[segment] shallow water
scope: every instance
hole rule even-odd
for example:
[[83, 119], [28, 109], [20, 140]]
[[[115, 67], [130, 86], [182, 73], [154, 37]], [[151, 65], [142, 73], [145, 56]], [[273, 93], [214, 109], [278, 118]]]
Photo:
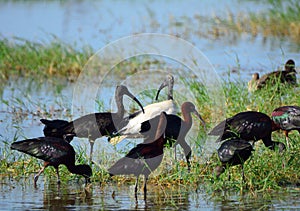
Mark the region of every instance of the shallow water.
[[148, 185], [148, 190], [146, 200], [141, 189], [139, 191], [136, 199], [134, 195], [134, 184], [124, 186], [108, 183], [102, 186], [98, 184], [94, 184], [86, 191], [81, 181], [77, 182], [63, 182], [59, 190], [54, 181], [50, 181], [44, 180], [42, 176], [39, 181], [36, 190], [33, 186], [32, 181], [32, 177], [25, 179], [21, 179], [17, 181], [12, 179], [6, 179], [1, 181], [0, 190], [0, 210], [230, 210], [234, 209], [243, 210], [294, 210], [299, 209], [300, 203], [299, 190], [292, 193], [269, 193], [264, 195], [260, 194], [253, 196], [246, 192], [242, 193], [236, 193], [224, 192], [207, 194], [200, 186], [197, 190], [188, 190], [180, 186], [169, 188], [151, 184]]
[[[245, 84], [250, 78], [252, 73], [258, 71], [264, 73], [282, 66], [287, 59], [291, 58], [295, 60], [297, 65], [300, 58], [299, 47], [287, 38], [262, 37], [261, 35], [254, 37], [246, 33], [237, 35], [229, 31], [229, 36], [214, 37], [211, 33], [207, 33], [212, 26], [203, 20], [214, 15], [225, 17], [230, 10], [236, 14], [249, 11], [258, 12], [265, 10], [267, 6], [251, 1], [242, 2], [238, 0], [224, 1], [162, 1], [154, 0], [149, 3], [144, 1], [96, 1], [92, 3], [88, 1], [71, 1], [61, 2], [55, 1], [35, 2], [19, 1], [5, 1], [0, 3], [0, 34], [4, 37], [10, 39], [14, 37], [22, 38], [37, 42], [46, 43], [52, 40], [52, 36], [69, 43], [75, 43], [79, 49], [86, 44], [91, 46], [95, 51], [120, 38], [134, 34], [147, 32], [177, 35], [195, 45], [207, 58], [214, 67], [219, 77], [226, 80], [240, 80]], [[95, 184], [89, 194], [85, 193], [82, 184], [73, 181], [69, 183], [63, 183], [59, 192], [54, 180], [50, 182], [41, 177], [37, 189], [33, 189], [33, 176], [19, 181], [3, 177], [0, 184], [0, 210], [143, 210], [151, 209], [156, 210], [230, 210], [234, 209], [245, 210], [300, 210], [299, 191], [284, 193], [271, 193], [267, 196], [224, 192], [220, 193], [209, 194], [200, 185], [198, 190], [187, 190], [182, 187], [163, 188], [159, 186], [149, 185], [146, 202], [140, 190], [137, 201], [133, 193], [133, 185], [120, 185], [109, 183], [102, 186]], [[72, 119], [80, 116], [83, 112], [78, 104], [72, 101], [76, 84], [64, 80], [58, 81], [51, 80], [41, 83], [28, 79], [21, 78], [16, 80], [10, 80], [1, 88], [0, 126], [0, 158], [10, 153], [8, 146], [14, 139], [19, 140], [25, 138], [42, 136], [42, 126], [38, 119], [42, 118], [55, 118]], [[115, 110], [113, 96], [115, 84], [125, 81], [111, 79], [97, 92], [98, 100], [103, 102], [99, 110]], [[98, 139], [95, 145], [96, 155], [107, 151], [113, 154], [124, 147], [129, 149], [133, 146], [125, 142], [114, 149], [105, 139]], [[151, 88], [156, 88], [160, 83], [161, 75], [151, 78], [153, 81], [144, 82], [142, 73], [136, 85], [129, 87], [136, 93], [143, 94], [140, 88], [147, 85]], [[88, 142], [81, 139], [75, 139], [72, 145], [82, 147], [88, 151], [89, 147]], [[182, 84], [177, 80], [175, 84], [175, 95], [180, 92], [187, 95]], [[168, 64], [168, 68], [185, 68], [173, 62]], [[150, 103], [153, 98], [143, 98], [143, 103]], [[127, 101], [126, 110], [132, 105]], [[90, 109], [97, 109], [97, 104]]]

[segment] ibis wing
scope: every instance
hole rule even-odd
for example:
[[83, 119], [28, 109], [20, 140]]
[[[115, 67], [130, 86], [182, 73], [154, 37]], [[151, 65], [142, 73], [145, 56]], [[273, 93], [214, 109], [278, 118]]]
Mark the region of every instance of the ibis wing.
[[70, 152], [75, 155], [75, 154], [74, 150], [70, 144], [65, 141], [61, 139], [57, 139], [52, 137], [40, 137], [42, 138], [29, 139], [16, 142], [12, 143], [11, 148], [30, 155], [48, 162], [54, 162], [61, 157], [67, 156]]

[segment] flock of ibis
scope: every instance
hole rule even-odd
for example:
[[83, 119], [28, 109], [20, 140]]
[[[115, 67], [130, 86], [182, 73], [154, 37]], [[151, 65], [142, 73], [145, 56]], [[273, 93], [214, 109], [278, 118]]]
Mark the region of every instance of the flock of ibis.
[[[103, 136], [109, 137], [110, 143], [115, 144], [126, 138], [138, 137], [143, 138], [144, 142], [136, 145], [122, 158], [107, 169], [110, 176], [119, 175], [136, 175], [135, 194], [137, 193], [139, 176], [144, 174], [144, 195], [147, 191], [146, 184], [149, 176], [162, 162], [165, 147], [180, 145], [183, 149], [186, 159], [188, 171], [191, 167], [190, 162], [192, 150], [185, 137], [193, 125], [192, 114], [199, 119], [206, 130], [205, 122], [192, 102], [184, 102], [181, 106], [182, 117], [177, 115], [177, 106], [173, 99], [173, 91], [174, 79], [172, 75], [168, 75], [157, 91], [156, 101], [160, 92], [164, 87], [168, 87], [168, 96], [167, 100], [151, 104], [144, 107], [124, 85], [117, 86], [115, 92], [115, 99], [117, 107], [117, 113], [104, 112], [88, 114], [72, 121], [40, 119], [44, 126], [44, 137], [29, 139], [15, 142], [11, 144], [11, 148], [38, 158], [44, 160], [44, 165], [34, 178], [35, 187], [39, 176], [47, 166], [52, 166], [56, 169], [58, 185], [60, 184], [59, 165], [64, 164], [71, 173], [82, 175], [86, 180], [86, 184], [90, 183], [93, 147], [95, 140]], [[300, 106], [283, 106], [273, 110], [271, 117], [263, 113], [255, 111], [245, 111], [228, 118], [216, 125], [207, 135], [218, 136], [216, 142], [222, 142], [217, 152], [222, 165], [216, 167], [214, 173], [217, 179], [228, 167], [240, 164], [243, 170], [243, 163], [252, 155], [255, 142], [262, 140], [263, 144], [269, 149], [283, 152], [286, 148], [285, 143], [272, 141], [272, 131], [283, 130], [286, 136], [286, 141], [289, 148], [288, 133], [292, 130], [297, 130], [300, 134]], [[248, 82], [250, 87], [257, 89], [262, 88], [267, 80], [278, 80], [284, 83], [295, 83], [295, 64], [292, 59], [286, 63], [284, 71], [273, 72], [264, 76], [259, 80], [256, 76], [255, 81]], [[90, 165], [75, 165], [75, 151], [70, 143], [74, 137], [88, 138], [90, 145]], [[142, 109], [124, 117], [125, 112], [123, 102], [123, 95], [130, 96]], [[244, 181], [244, 170], [242, 172]]]

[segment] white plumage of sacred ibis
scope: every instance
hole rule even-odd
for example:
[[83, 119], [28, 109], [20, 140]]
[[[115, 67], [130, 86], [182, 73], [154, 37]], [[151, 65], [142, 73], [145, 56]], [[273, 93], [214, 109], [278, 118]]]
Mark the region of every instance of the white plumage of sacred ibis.
[[162, 84], [161, 84], [159, 88], [156, 96], [156, 100], [157, 100], [160, 92], [164, 87], [168, 87], [168, 99], [164, 101], [156, 103], [151, 104], [144, 107], [144, 114], [142, 111], [138, 111], [124, 118], [122, 124], [125, 126], [118, 131], [119, 135], [123, 135], [121, 137], [111, 138], [110, 143], [114, 144], [118, 143], [127, 137], [135, 137], [135, 135], [138, 135], [141, 129], [141, 123], [148, 120], [160, 115], [163, 111], [167, 114], [176, 114], [178, 109], [173, 99], [173, 95], [174, 77], [170, 74], [166, 76], [166, 77]]

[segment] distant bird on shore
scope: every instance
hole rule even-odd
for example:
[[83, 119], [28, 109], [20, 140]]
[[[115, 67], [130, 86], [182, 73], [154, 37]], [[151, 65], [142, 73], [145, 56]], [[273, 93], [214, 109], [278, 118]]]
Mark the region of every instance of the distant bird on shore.
[[218, 155], [220, 160], [222, 164], [222, 166], [217, 166], [214, 171], [216, 175], [216, 177], [218, 177], [224, 172], [227, 167], [238, 165], [241, 165], [242, 171], [242, 178], [244, 182], [245, 180], [244, 171], [244, 167], [243, 166], [245, 161], [252, 155], [252, 151], [254, 151], [253, 146], [247, 141], [240, 139], [231, 139], [223, 142], [218, 150]]
[[164, 137], [165, 130], [167, 122], [166, 118], [166, 114], [164, 111], [159, 117], [159, 122], [157, 126], [157, 130], [154, 138], [150, 143], [144, 144], [145, 143], [139, 144], [128, 152], [127, 155], [119, 160], [113, 165], [108, 169], [110, 176], [119, 175], [128, 175], [132, 174], [136, 176], [135, 191], [135, 197], [137, 192], [139, 175], [144, 175], [145, 178], [144, 183], [144, 195], [145, 199], [147, 190], [146, 184], [149, 176], [160, 164], [162, 160], [163, 156], [163, 146], [165, 142]]
[[89, 165], [75, 165], [75, 152], [72, 146], [68, 143], [69, 139], [72, 139], [72, 136], [65, 136], [66, 140], [60, 138], [52, 137], [42, 137], [24, 140], [12, 143], [10, 149], [19, 151], [40, 159], [45, 161], [44, 165], [38, 173], [34, 177], [34, 182], [35, 188], [39, 177], [44, 171], [47, 166], [52, 166], [56, 169], [57, 177], [57, 181], [58, 185], [60, 184], [59, 165], [64, 164], [70, 172], [75, 174], [82, 175], [86, 180], [86, 184], [90, 182], [90, 178], [92, 175], [92, 170]]
[[44, 131], [45, 136], [48, 136], [62, 138], [66, 134], [71, 134], [78, 137], [88, 138], [90, 143], [91, 148], [90, 155], [90, 161], [92, 161], [92, 157], [93, 147], [95, 140], [103, 136], [110, 136], [119, 130], [118, 125], [123, 119], [125, 111], [123, 103], [123, 96], [126, 95], [128, 96], [138, 103], [144, 113], [143, 107], [139, 101], [130, 93], [126, 86], [120, 85], [116, 87], [115, 99], [117, 106], [117, 112], [115, 113], [108, 112], [98, 113], [94, 113], [88, 114], [72, 121], [68, 122], [64, 120], [51, 120], [41, 119], [40, 121], [45, 124]]
[[231, 117], [226, 119], [220, 123], [211, 130], [208, 135], [219, 136], [216, 142], [220, 142], [229, 139], [237, 138], [242, 139], [248, 141], [257, 141], [261, 139], [266, 147], [273, 150], [274, 150], [277, 146], [280, 152], [285, 149], [285, 145], [280, 142], [276, 142], [272, 141], [271, 135], [273, 130], [272, 129], [273, 122], [269, 116], [263, 113], [254, 111], [245, 111], [247, 112], [242, 112], [235, 115]]
[[254, 91], [262, 88], [269, 84], [273, 86], [278, 83], [294, 85], [298, 84], [297, 83], [295, 66], [295, 62], [291, 59], [286, 62], [284, 71], [276, 71], [263, 75], [260, 79], [259, 74], [260, 73], [255, 73], [252, 75], [252, 79], [248, 82], [248, 90], [250, 91]]
[[174, 77], [171, 75], [167, 75], [165, 79], [159, 88], [156, 96], [156, 100], [158, 100], [158, 97], [160, 92], [164, 87], [168, 87], [168, 95], [167, 100], [164, 101], [151, 104], [144, 107], [145, 113], [143, 113], [140, 111], [134, 113], [124, 118], [123, 122], [120, 124], [123, 124], [123, 127], [118, 131], [120, 135], [121, 135], [125, 136], [121, 139], [116, 141], [116, 142], [120, 142], [121, 141], [127, 136], [133, 136], [139, 133], [141, 123], [148, 120], [160, 115], [161, 112], [165, 112], [168, 114], [176, 114], [177, 112], [177, 108], [175, 103], [173, 99], [173, 95]]
[[274, 109], [271, 116], [274, 123], [273, 126], [273, 131], [275, 130], [279, 130], [279, 129], [283, 130], [286, 137], [286, 141], [289, 148], [290, 146], [288, 134], [288, 133], [293, 130], [297, 130], [299, 133], [300, 135], [300, 107], [298, 106], [284, 106]]

